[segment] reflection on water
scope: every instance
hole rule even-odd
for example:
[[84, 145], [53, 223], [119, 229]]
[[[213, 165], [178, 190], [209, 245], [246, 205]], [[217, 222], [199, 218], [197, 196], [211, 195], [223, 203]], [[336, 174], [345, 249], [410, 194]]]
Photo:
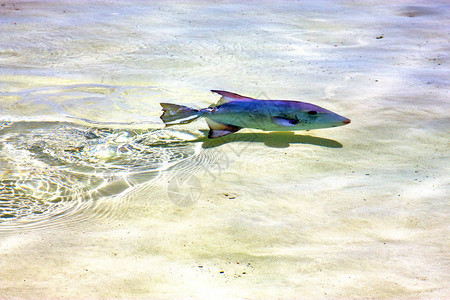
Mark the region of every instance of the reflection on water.
[[[19, 298], [295, 298], [302, 294], [306, 298], [446, 298], [448, 294], [448, 196], [449, 192], [448, 147], [449, 102], [448, 97], [448, 1], [257, 1], [155, 1], [20, 1], [0, 2], [0, 262], [0, 299]], [[186, 125], [187, 132], [160, 130], [160, 101], [204, 108], [218, 100], [209, 89], [222, 89], [269, 99], [297, 99], [341, 112], [353, 120], [352, 126], [319, 132], [328, 139], [309, 137], [309, 133], [281, 134], [243, 131], [211, 142], [192, 133], [208, 127], [201, 121]]]
[[103, 196], [109, 196], [118, 194], [130, 187], [150, 180], [158, 176], [159, 172], [173, 166], [196, 153], [195, 143], [185, 143], [186, 139], [195, 139], [194, 135], [186, 132], [173, 130], [125, 130], [98, 128], [90, 128], [68, 123], [33, 123], [27, 122], [9, 123], [3, 122], [0, 132], [0, 145], [1, 149], [0, 164], [0, 222], [20, 221], [22, 223], [36, 223], [52, 217], [76, 213], [80, 210], [94, 204], [95, 200]]
[[[201, 170], [213, 169], [215, 163], [223, 159], [223, 152], [206, 150], [228, 143], [241, 142], [263, 143], [269, 147], [283, 148], [295, 143], [316, 145], [324, 147], [341, 148], [341, 144], [333, 140], [301, 135], [296, 135], [292, 132], [272, 133], [251, 132], [235, 134], [211, 140], [199, 134], [171, 129], [157, 129], [151, 130], [96, 128], [61, 122], [1, 122], [0, 137], [0, 223], [11, 223], [11, 226], [40, 224], [47, 227], [50, 219], [54, 222], [59, 218], [66, 218], [75, 214], [79, 214], [95, 205], [95, 201], [103, 197], [118, 195], [129, 188], [155, 179], [165, 170], [170, 170], [172, 175], [168, 179], [169, 198], [177, 205], [184, 206], [192, 205], [199, 197], [179, 190], [185, 184], [198, 194], [201, 184], [193, 174]], [[199, 151], [200, 144], [204, 150]]]

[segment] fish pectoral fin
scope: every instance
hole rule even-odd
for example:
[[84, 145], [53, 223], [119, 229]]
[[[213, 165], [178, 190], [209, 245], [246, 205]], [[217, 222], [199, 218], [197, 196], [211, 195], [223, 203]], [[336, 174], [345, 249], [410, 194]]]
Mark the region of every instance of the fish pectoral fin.
[[238, 131], [242, 128], [237, 126], [226, 124], [220, 123], [209, 119], [206, 119], [208, 125], [210, 129], [208, 136], [208, 138], [214, 138], [221, 137]]
[[299, 123], [298, 119], [294, 119], [282, 117], [276, 116], [277, 117], [272, 117], [272, 120], [275, 124], [286, 127], [291, 127], [296, 125]]

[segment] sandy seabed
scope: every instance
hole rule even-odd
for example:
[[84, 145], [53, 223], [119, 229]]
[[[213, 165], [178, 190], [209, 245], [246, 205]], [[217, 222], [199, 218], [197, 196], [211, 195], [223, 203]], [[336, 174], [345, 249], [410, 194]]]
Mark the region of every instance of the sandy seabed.
[[[302, 1], [222, 2], [196, 1], [172, 2], [8, 1], [0, 7], [0, 299], [13, 298], [207, 298], [289, 299], [298, 298], [369, 298], [388, 299], [449, 298], [449, 121], [449, 5], [447, 1]], [[179, 128], [164, 129], [159, 119], [161, 101], [204, 107], [219, 100], [209, 89], [223, 89], [262, 99], [295, 99], [318, 104], [353, 120], [345, 127], [284, 134], [245, 130], [213, 142], [201, 137], [207, 125], [202, 120]]]

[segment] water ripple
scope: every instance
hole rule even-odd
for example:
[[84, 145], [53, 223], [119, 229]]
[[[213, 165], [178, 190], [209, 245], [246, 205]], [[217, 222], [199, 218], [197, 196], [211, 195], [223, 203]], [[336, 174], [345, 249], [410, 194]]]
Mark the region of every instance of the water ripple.
[[127, 130], [103, 128], [93, 128], [67, 123], [50, 122], [42, 123], [19, 122], [11, 123], [1, 122], [0, 139], [0, 231], [22, 228], [45, 228], [79, 223], [95, 216], [97, 218], [110, 216], [117, 207], [108, 205], [108, 209], [96, 207], [98, 200], [116, 196], [133, 187], [149, 182], [159, 177], [162, 171], [172, 168], [179, 163], [182, 168], [188, 158], [195, 157], [199, 144], [187, 142], [198, 137], [189, 132], [173, 130]]
[[[54, 116], [55, 113], [63, 117], [57, 120], [71, 119], [80, 120], [86, 123], [98, 126], [118, 126], [127, 127], [138, 125], [149, 126], [160, 125], [158, 101], [148, 100], [161, 95], [157, 94], [163, 89], [158, 87], [148, 86], [128, 86], [97, 84], [61, 84], [59, 85], [48, 85], [44, 87], [35, 87], [18, 90], [12, 89], [0, 92], [0, 108], [5, 116], [12, 116], [12, 120], [32, 120], [34, 115], [41, 122], [43, 116]], [[14, 76], [7, 78], [9, 83], [20, 80]], [[130, 106], [129, 102], [135, 99], [139, 99], [135, 105]], [[154, 112], [158, 110], [158, 116]]]

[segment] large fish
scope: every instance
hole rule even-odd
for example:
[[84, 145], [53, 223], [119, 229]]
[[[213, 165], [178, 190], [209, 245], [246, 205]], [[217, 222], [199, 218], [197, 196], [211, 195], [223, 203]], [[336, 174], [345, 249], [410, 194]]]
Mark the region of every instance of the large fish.
[[335, 127], [345, 125], [350, 123], [349, 119], [335, 113], [313, 104], [298, 101], [278, 100], [261, 100], [243, 96], [226, 91], [212, 90], [212, 92], [220, 94], [222, 97], [216, 104], [204, 109], [195, 109], [185, 106], [167, 103], [160, 103], [163, 109], [163, 113], [160, 117], [166, 125], [185, 124], [189, 123], [200, 117], [204, 117], [209, 125], [210, 130], [208, 138], [215, 138], [227, 135], [238, 131], [243, 128], [250, 128], [259, 129], [267, 131], [283, 131], [304, 130]]

